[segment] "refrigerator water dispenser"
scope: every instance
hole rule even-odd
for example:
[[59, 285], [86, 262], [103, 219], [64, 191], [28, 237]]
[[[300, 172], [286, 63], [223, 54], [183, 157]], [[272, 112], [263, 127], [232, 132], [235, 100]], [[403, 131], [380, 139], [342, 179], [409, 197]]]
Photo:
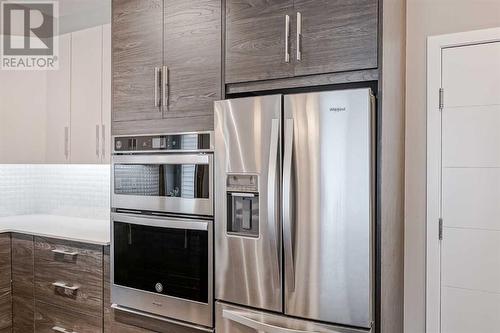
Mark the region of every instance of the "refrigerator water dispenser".
[[227, 233], [235, 235], [249, 237], [259, 237], [259, 198], [257, 186], [258, 183], [256, 175], [230, 175], [227, 179]]

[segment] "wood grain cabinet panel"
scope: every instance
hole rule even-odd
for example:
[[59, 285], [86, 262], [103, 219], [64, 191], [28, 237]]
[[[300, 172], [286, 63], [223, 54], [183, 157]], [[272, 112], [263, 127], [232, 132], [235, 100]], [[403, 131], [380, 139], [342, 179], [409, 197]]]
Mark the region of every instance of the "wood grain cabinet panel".
[[213, 102], [221, 98], [221, 5], [221, 0], [164, 0], [164, 63], [168, 70], [168, 87], [166, 103], [163, 107], [164, 118], [198, 116], [209, 115], [213, 117]]
[[28, 235], [18, 234], [12, 234], [12, 290], [13, 296], [12, 300], [13, 312], [13, 333], [25, 333], [34, 331], [34, 256], [33, 237]]
[[[302, 30], [300, 41], [301, 60], [297, 60], [297, 53], [292, 54], [295, 61], [294, 74], [298, 76], [337, 72], [377, 68], [378, 22], [378, 0], [294, 0], [294, 6], [295, 16], [293, 20], [297, 23], [297, 13], [301, 14], [301, 22]], [[293, 38], [296, 43], [297, 24], [295, 24]], [[295, 49], [299, 46], [295, 44]]]
[[35, 237], [35, 296], [37, 301], [55, 305], [90, 315], [102, 317], [103, 297], [103, 275], [102, 262], [103, 258], [102, 247], [80, 243], [55, 240], [39, 237]]
[[0, 234], [0, 330], [10, 330], [12, 326], [12, 310], [11, 287], [11, 241], [10, 234]]
[[113, 24], [112, 28], [113, 70], [113, 121], [125, 121], [147, 119], [158, 119], [162, 118], [161, 108], [155, 99], [155, 83], [154, 74], [155, 67], [161, 67], [163, 63], [163, 0], [112, 0], [112, 16]]
[[[225, 83], [245, 82], [290, 77], [294, 75], [293, 63], [285, 61], [285, 33], [286, 15], [290, 16], [290, 36], [291, 32], [293, 9], [293, 0], [226, 0], [225, 52]], [[292, 59], [291, 38], [289, 38], [290, 59]]]
[[36, 301], [35, 326], [35, 331], [38, 333], [54, 333], [54, 328], [58, 327], [58, 328], [66, 330], [66, 332], [90, 333], [102, 332], [102, 319], [98, 317], [83, 315], [81, 313], [75, 312], [66, 308], [62, 308]]

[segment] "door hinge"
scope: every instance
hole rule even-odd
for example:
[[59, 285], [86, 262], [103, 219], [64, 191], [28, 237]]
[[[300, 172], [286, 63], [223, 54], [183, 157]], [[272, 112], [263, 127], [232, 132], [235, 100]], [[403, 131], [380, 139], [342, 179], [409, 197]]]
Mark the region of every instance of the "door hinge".
[[441, 218], [439, 218], [439, 229], [438, 234], [439, 240], [442, 240], [443, 238], [443, 219]]
[[439, 90], [439, 110], [442, 111], [444, 107], [444, 90], [445, 89], [441, 88]]

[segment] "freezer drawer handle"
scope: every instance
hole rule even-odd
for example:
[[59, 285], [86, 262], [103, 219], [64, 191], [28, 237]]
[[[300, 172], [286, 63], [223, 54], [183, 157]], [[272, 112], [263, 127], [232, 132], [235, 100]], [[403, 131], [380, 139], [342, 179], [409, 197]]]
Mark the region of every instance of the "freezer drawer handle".
[[248, 327], [256, 330], [261, 332], [270, 333], [320, 333], [316, 331], [310, 331], [298, 330], [282, 327], [277, 326], [262, 322], [252, 318], [251, 319], [252, 313], [245, 314], [247, 313], [240, 311], [227, 310], [225, 308], [223, 311], [223, 316], [224, 318]]

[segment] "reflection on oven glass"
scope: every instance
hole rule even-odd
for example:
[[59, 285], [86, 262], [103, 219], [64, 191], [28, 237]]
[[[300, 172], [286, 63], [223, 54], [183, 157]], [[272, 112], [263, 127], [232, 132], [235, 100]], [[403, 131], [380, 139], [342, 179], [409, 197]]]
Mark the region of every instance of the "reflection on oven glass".
[[130, 195], [192, 198], [209, 198], [209, 164], [147, 164], [143, 165], [137, 164], [114, 164], [114, 190], [115, 194]]

